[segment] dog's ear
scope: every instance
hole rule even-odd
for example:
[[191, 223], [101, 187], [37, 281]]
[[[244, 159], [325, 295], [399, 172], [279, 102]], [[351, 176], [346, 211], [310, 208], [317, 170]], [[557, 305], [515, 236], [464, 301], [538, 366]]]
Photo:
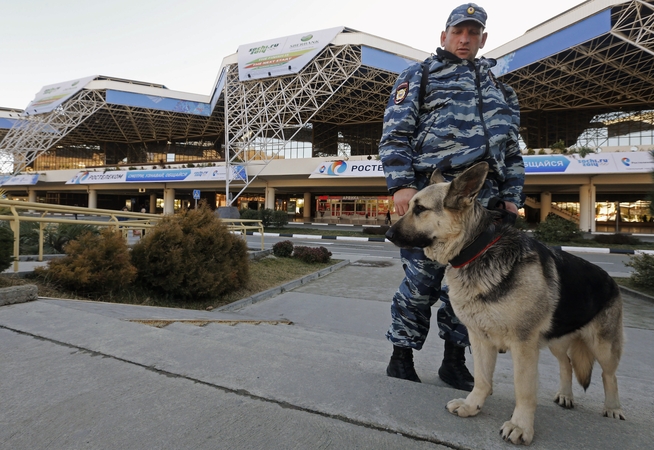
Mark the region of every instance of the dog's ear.
[[482, 187], [489, 169], [488, 163], [484, 162], [479, 162], [465, 171], [459, 176], [452, 181], [448, 192], [444, 200], [444, 206], [453, 209], [462, 209], [470, 205], [474, 202]]
[[441, 170], [436, 169], [436, 170], [432, 172], [432, 174], [430, 178], [430, 183], [428, 184], [435, 184], [442, 183], [446, 181], [442, 175], [440, 171]]

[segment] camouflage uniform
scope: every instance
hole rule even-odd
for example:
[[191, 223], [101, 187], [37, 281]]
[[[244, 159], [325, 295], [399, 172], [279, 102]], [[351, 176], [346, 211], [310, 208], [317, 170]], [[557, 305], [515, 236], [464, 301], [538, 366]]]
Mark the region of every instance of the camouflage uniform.
[[[523, 203], [524, 165], [518, 144], [519, 108], [517, 97], [512, 89], [499, 83], [490, 72], [496, 61], [488, 59], [463, 60], [439, 48], [436, 54], [424, 61], [430, 69], [422, 104], [420, 100], [422, 66], [419, 62], [409, 67], [398, 77], [384, 116], [384, 125], [379, 151], [389, 190], [391, 194], [402, 188], [422, 189], [428, 184], [431, 173], [437, 168], [448, 182], [475, 162], [486, 161], [490, 166], [490, 172], [478, 198], [485, 207], [491, 197], [497, 197], [521, 207]], [[386, 337], [396, 346], [421, 349], [429, 330], [431, 308], [441, 296], [443, 303], [437, 314], [440, 337], [459, 345], [469, 345], [467, 331], [454, 315], [445, 289], [441, 293], [441, 283], [445, 267], [426, 258], [421, 249], [401, 249], [401, 256], [406, 276], [394, 297], [391, 308], [392, 322]]]

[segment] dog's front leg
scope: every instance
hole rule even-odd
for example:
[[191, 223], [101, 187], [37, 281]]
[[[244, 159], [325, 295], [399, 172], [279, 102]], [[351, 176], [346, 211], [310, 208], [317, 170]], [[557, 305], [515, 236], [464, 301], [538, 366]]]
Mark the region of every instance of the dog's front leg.
[[455, 399], [448, 402], [447, 407], [448, 411], [461, 417], [468, 417], [477, 415], [481, 409], [486, 399], [492, 392], [492, 380], [496, 362], [498, 350], [490, 341], [482, 339], [469, 329], [469, 339], [472, 347], [472, 351], [474, 367], [474, 388], [465, 399]]
[[531, 339], [511, 348], [512, 357], [514, 366], [514, 382], [516, 405], [511, 420], [504, 423], [500, 431], [502, 438], [515, 444], [524, 444], [528, 445], [532, 442], [534, 434], [534, 417], [537, 401], [539, 348], [537, 339]]

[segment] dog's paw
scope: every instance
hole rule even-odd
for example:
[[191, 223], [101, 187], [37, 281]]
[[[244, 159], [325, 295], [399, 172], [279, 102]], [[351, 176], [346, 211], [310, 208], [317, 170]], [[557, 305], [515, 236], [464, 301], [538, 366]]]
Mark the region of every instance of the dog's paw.
[[533, 439], [534, 433], [533, 427], [528, 429], [526, 428], [522, 428], [510, 421], [506, 421], [503, 425], [500, 430], [500, 435], [505, 441], [509, 441], [514, 444], [519, 444], [530, 445]]
[[449, 412], [456, 415], [460, 417], [469, 417], [477, 415], [481, 409], [480, 405], [475, 406], [466, 404], [465, 399], [455, 399], [448, 402], [446, 407]]
[[560, 392], [556, 394], [554, 401], [556, 403], [560, 406], [565, 408], [568, 409], [574, 408], [573, 398], [572, 395], [565, 395]]
[[603, 415], [605, 417], [613, 418], [615, 419], [626, 420], [625, 416], [623, 412], [620, 408], [614, 409], [612, 409], [604, 408]]

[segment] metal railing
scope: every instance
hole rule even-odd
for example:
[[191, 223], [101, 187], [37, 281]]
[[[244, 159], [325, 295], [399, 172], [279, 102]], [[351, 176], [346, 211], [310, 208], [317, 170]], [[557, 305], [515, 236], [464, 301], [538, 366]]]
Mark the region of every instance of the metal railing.
[[[127, 242], [130, 232], [139, 231], [141, 235], [148, 229], [154, 227], [164, 216], [156, 214], [140, 213], [92, 208], [39, 203], [0, 199], [0, 220], [8, 221], [14, 234], [14, 272], [18, 272], [18, 264], [20, 256], [20, 222], [34, 222], [39, 223], [39, 246], [38, 261], [43, 261], [44, 240], [45, 230], [49, 224], [75, 224], [92, 225], [100, 227], [114, 227], [116, 231], [120, 231]], [[261, 250], [264, 250], [264, 227], [260, 220], [246, 219], [220, 219], [231, 233], [240, 233], [244, 238], [248, 231], [258, 231], [261, 236]], [[11, 212], [4, 215], [2, 210]]]

